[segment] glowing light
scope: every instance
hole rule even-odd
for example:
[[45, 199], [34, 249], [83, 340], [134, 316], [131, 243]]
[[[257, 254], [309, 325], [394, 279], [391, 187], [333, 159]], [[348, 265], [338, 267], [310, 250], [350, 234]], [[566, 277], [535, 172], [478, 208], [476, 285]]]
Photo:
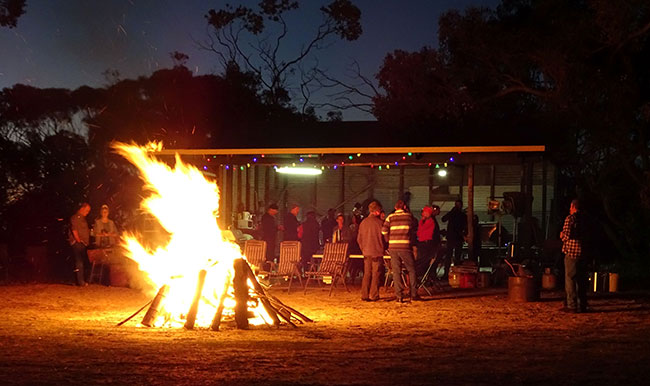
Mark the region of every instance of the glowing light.
[[361, 157], [361, 153], [357, 153], [357, 157]]
[[253, 162], [257, 162], [257, 158], [255, 156], [253, 159]]
[[408, 156], [412, 156], [412, 152], [408, 152], [407, 154]]
[[353, 158], [353, 156], [351, 155], [347, 157], [350, 159], [348, 160], [352, 160]]
[[277, 173], [295, 175], [318, 175], [322, 174], [322, 170], [314, 168], [298, 167], [283, 167], [275, 169]]
[[447, 175], [447, 170], [445, 169], [440, 169], [438, 172], [438, 176], [442, 177], [446, 177]]

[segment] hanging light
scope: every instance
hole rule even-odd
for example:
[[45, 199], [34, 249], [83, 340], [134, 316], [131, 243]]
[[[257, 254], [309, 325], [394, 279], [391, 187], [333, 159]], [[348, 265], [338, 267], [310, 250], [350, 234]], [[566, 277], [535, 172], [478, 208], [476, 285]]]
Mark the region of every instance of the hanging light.
[[446, 177], [447, 175], [447, 170], [445, 169], [440, 169], [438, 172], [438, 176], [442, 177]]
[[285, 174], [298, 175], [318, 175], [322, 174], [322, 169], [303, 167], [281, 167], [276, 169], [277, 173]]

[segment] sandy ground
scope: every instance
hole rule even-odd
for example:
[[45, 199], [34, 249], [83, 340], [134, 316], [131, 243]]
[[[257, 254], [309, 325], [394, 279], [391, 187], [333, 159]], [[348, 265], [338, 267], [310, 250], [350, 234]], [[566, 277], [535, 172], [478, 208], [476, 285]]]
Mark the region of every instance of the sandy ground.
[[435, 384], [439, 385], [562, 384], [650, 384], [650, 296], [644, 292], [595, 297], [591, 302], [595, 312], [579, 315], [559, 313], [561, 293], [548, 294], [539, 302], [519, 304], [509, 302], [504, 290], [479, 291], [472, 290], [445, 292], [417, 303], [401, 304], [389, 300], [372, 303], [360, 302], [358, 292], [337, 291], [330, 299], [325, 290], [313, 289], [306, 294], [276, 292], [281, 299], [314, 319], [314, 323], [276, 329], [261, 328], [245, 331], [230, 328], [220, 331], [142, 328], [136, 326], [141, 316], [119, 328], [115, 324], [150, 300], [135, 290], [94, 285], [85, 288], [42, 284], [40, 285], [0, 286], [0, 384], [261, 384]]

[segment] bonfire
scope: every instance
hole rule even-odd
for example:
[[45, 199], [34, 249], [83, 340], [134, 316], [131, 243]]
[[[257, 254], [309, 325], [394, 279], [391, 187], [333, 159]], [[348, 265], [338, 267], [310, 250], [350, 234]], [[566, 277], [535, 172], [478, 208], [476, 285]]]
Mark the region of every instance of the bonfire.
[[182, 327], [192, 330], [195, 326], [218, 330], [223, 320], [234, 320], [238, 328], [245, 329], [252, 325], [278, 326], [283, 322], [295, 326], [295, 322], [312, 321], [272, 295], [260, 284], [238, 245], [227, 240], [218, 225], [219, 191], [216, 182], [208, 180], [201, 171], [191, 165], [184, 163], [177, 153], [173, 168], [157, 159], [154, 154], [163, 147], [161, 143], [153, 143], [143, 146], [115, 143], [112, 148], [138, 168], [148, 195], [141, 203], [141, 209], [152, 215], [169, 234], [169, 240], [167, 244], [153, 250], [146, 248], [136, 234], [122, 234], [122, 245], [126, 252], [126, 256], [136, 262], [146, 284], [144, 290], [152, 297], [151, 301], [120, 324], [132, 319], [141, 311], [149, 307], [141, 324], [148, 327]]

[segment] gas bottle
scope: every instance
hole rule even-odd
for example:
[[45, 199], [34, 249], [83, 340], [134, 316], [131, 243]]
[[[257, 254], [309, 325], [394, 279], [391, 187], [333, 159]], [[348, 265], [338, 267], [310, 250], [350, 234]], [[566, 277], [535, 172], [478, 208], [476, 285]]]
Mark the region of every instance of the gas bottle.
[[545, 268], [544, 274], [542, 276], [542, 288], [545, 290], [553, 290], [556, 288], [557, 282], [557, 277], [552, 273], [551, 268]]

